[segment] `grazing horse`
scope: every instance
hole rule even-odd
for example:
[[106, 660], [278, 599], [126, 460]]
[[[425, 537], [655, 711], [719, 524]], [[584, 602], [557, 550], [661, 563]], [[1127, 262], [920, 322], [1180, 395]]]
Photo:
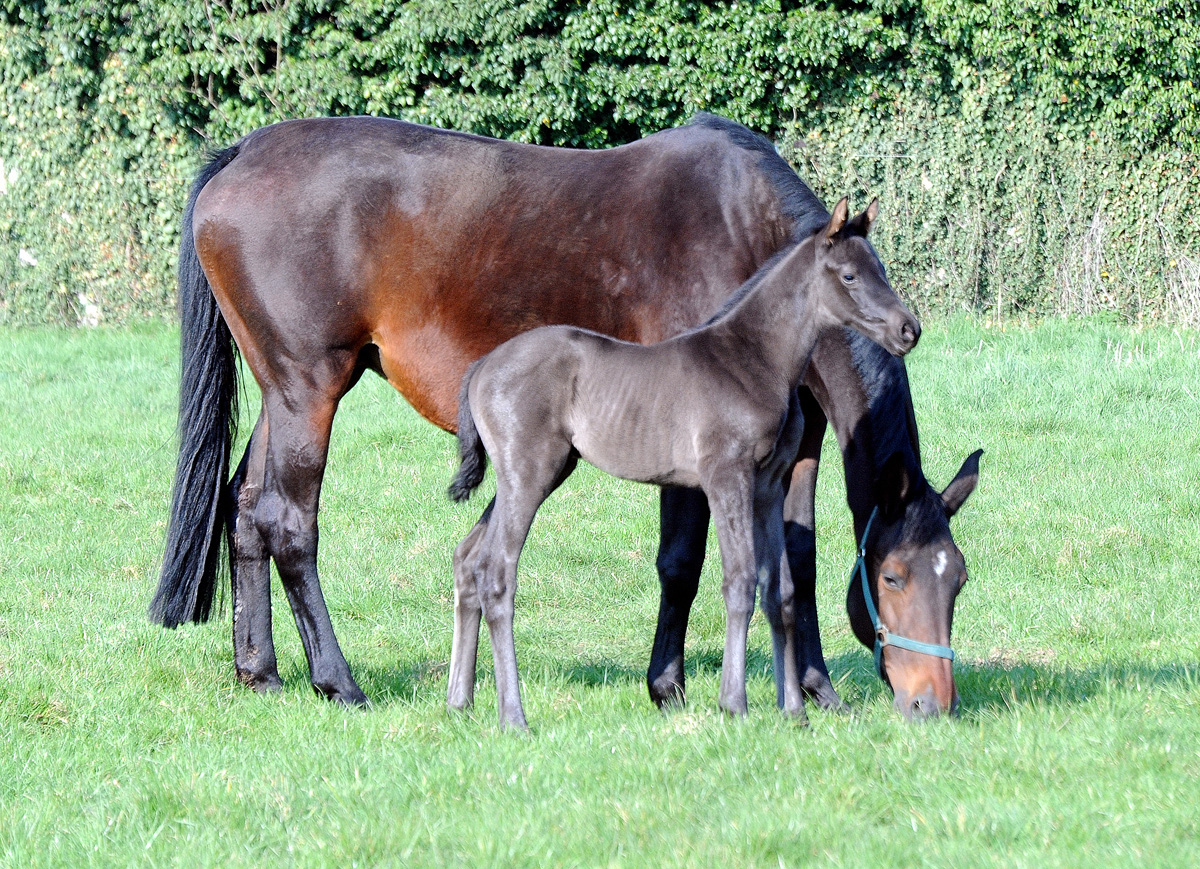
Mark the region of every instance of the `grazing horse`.
[[496, 468], [496, 495], [454, 555], [455, 623], [447, 702], [454, 709], [472, 703], [481, 611], [487, 622], [494, 656], [501, 726], [525, 729], [512, 631], [517, 563], [538, 507], [571, 473], [579, 457], [625, 480], [701, 489], [711, 509], [721, 551], [727, 621], [719, 706], [734, 715], [747, 712], [745, 665], [747, 631], [759, 583], [772, 629], [777, 678], [785, 712], [803, 715], [803, 696], [792, 645], [795, 633], [789, 610], [780, 605], [783, 555], [783, 478], [791, 471], [804, 422], [796, 407], [797, 389], [821, 330], [852, 325], [898, 355], [908, 352], [918, 341], [920, 326], [888, 284], [882, 265], [866, 240], [878, 203], [847, 221], [847, 199], [839, 201], [826, 227], [781, 253], [743, 287], [727, 310], [703, 327], [651, 346], [632, 344], [571, 326], [547, 326], [516, 336], [473, 365], [465, 376], [459, 404], [458, 435], [462, 464], [449, 490], [452, 498], [463, 501], [482, 482], [488, 455]]
[[[540, 325], [566, 322], [632, 342], [654, 343], [703, 323], [777, 251], [828, 223], [828, 211], [765, 139], [726, 119], [701, 114], [691, 124], [605, 151], [579, 151], [518, 144], [379, 118], [326, 118], [284, 122], [255, 131], [213, 157], [197, 176], [185, 207], [179, 263], [181, 328], [180, 443], [163, 564], [149, 615], [166, 627], [210, 617], [223, 538], [228, 537], [232, 585], [234, 661], [238, 680], [260, 692], [280, 687], [272, 634], [269, 563], [274, 559], [301, 637], [315, 690], [344, 704], [366, 701], [336, 641], [317, 574], [317, 510], [333, 418], [341, 398], [367, 369], [382, 375], [436, 426], [454, 431], [461, 378], [471, 362], [514, 335]], [[702, 493], [663, 488], [663, 542], [658, 563], [665, 604], [686, 614], [705, 547], [692, 516], [706, 529], [709, 516]], [[262, 390], [262, 407], [240, 463], [227, 484], [234, 433], [238, 349]], [[815, 634], [815, 598], [802, 586], [796, 603], [811, 610], [812, 631], [799, 645], [805, 688], [826, 706], [837, 702]], [[683, 694], [681, 633], [679, 659], [650, 681], [655, 699]], [[806, 380], [830, 379], [841, 357], [817, 352]], [[926, 602], [914, 594], [903, 605], [924, 609]]]
[[[922, 471], [918, 431], [904, 362], [860, 334], [848, 329], [826, 332], [819, 338], [798, 397], [804, 420], [804, 430], [785, 505], [787, 552], [793, 586], [784, 585], [784, 606], [794, 606], [804, 691], [826, 708], [842, 708], [824, 667], [816, 613], [815, 487], [822, 445], [828, 422], [833, 428], [842, 451], [847, 498], [865, 557], [856, 562], [847, 593], [847, 609], [854, 634], [870, 649], [879, 636], [868, 614], [860, 565], [867, 569], [873, 602], [878, 601], [889, 633], [948, 650], [954, 602], [966, 579], [966, 564], [950, 532], [948, 523], [977, 485], [980, 449], [967, 458], [951, 483], [939, 494], [927, 482]], [[708, 525], [707, 503], [687, 490], [663, 492], [664, 542], [659, 566], [664, 578], [658, 626], [649, 672], [650, 695], [661, 705], [682, 700], [683, 644], [689, 608], [697, 590]], [[949, 657], [887, 645], [876, 668], [894, 692], [895, 708], [910, 719], [930, 717], [956, 708], [958, 697]], [[676, 545], [679, 540], [692, 541], [691, 549]]]

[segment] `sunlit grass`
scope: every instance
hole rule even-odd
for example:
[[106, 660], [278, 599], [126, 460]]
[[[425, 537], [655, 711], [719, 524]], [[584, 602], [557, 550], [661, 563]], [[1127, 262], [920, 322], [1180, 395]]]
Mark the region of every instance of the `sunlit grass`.
[[288, 606], [276, 589], [276, 632], [284, 692], [259, 698], [234, 683], [227, 602], [213, 623], [164, 632], [144, 618], [164, 529], [174, 457], [176, 335], [163, 329], [114, 332], [3, 331], [0, 346], [0, 860], [5, 865], [681, 865], [1189, 865], [1200, 861], [1200, 625], [1194, 600], [1200, 512], [1200, 340], [1194, 333], [1059, 323], [1005, 330], [956, 321], [930, 324], [910, 363], [926, 471], [937, 486], [948, 482], [971, 449], [986, 448], [979, 488], [953, 523], [971, 573], [954, 621], [962, 716], [916, 728], [897, 718], [841, 608], [853, 547], [836, 451], [828, 445], [818, 504], [821, 627], [834, 680], [855, 711], [843, 717], [810, 710], [811, 726], [802, 729], [775, 712], [765, 625], [756, 617], [751, 638], [749, 718], [731, 722], [715, 711], [724, 623], [715, 558], [710, 556], [689, 637], [689, 707], [663, 716], [648, 701], [643, 681], [656, 610], [657, 493], [583, 468], [542, 508], [522, 561], [516, 633], [531, 735], [500, 734], [485, 639], [477, 709], [465, 716], [443, 710], [451, 621], [450, 553], [487, 499], [452, 506], [443, 495], [454, 468], [454, 440], [421, 421], [386, 384], [370, 378], [349, 395], [337, 419], [321, 514], [323, 582], [342, 645], [374, 707], [348, 712], [313, 697]]

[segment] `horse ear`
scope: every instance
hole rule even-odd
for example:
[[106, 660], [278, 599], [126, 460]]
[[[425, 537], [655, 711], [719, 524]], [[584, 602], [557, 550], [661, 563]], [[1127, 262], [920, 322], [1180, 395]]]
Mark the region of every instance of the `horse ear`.
[[878, 214], [879, 209], [877, 197], [871, 201], [867, 209], [847, 222], [844, 231], [848, 233], [865, 237], [869, 234], [871, 228]]
[[875, 499], [885, 520], [889, 522], [894, 521], [901, 516], [915, 489], [917, 481], [903, 454], [896, 452], [891, 454], [880, 469], [875, 481]]
[[835, 235], [842, 230], [846, 222], [848, 214], [848, 197], [844, 197], [839, 200], [834, 209], [829, 223], [824, 232], [825, 245], [832, 245]]
[[868, 234], [878, 215], [879, 209], [878, 197], [874, 197], [863, 214], [864, 218], [864, 235]]
[[983, 450], [979, 449], [972, 453], [964, 462], [957, 475], [941, 494], [948, 518], [954, 516], [977, 486], [979, 470], [978, 466]]

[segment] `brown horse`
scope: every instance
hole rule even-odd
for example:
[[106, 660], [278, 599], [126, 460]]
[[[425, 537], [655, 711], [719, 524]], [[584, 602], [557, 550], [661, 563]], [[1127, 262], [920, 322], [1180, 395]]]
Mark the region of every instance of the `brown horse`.
[[[317, 508], [333, 418], [340, 400], [367, 368], [384, 376], [432, 423], [454, 430], [459, 382], [469, 363], [517, 333], [546, 323], [570, 323], [640, 344], [658, 341], [708, 320], [730, 294], [781, 248], [827, 224], [829, 213], [767, 142], [732, 122], [704, 115], [691, 124], [607, 151], [575, 151], [523, 145], [370, 117], [287, 122], [255, 131], [211, 160], [198, 176], [185, 209], [180, 260], [180, 301], [182, 325], [181, 440], [164, 561], [150, 616], [166, 626], [209, 618], [222, 538], [228, 532], [232, 578], [235, 666], [239, 680], [261, 691], [279, 687], [271, 624], [269, 559], [274, 559], [298, 626], [316, 690], [343, 703], [365, 702], [335, 639], [317, 576]], [[689, 576], [703, 555], [685, 521], [697, 503], [707, 525], [703, 496], [664, 488], [664, 546], [659, 561], [664, 597], [686, 622]], [[262, 390], [262, 408], [241, 463], [226, 486], [236, 410], [236, 343]], [[816, 636], [805, 635], [799, 647], [806, 689], [826, 705], [837, 704]], [[655, 699], [682, 695], [682, 641], [679, 655], [649, 681]], [[944, 599], [909, 595], [903, 606], [927, 611], [939, 628], [950, 625]], [[796, 603], [810, 608], [803, 587]]]
[[781, 253], [742, 288], [726, 311], [705, 326], [649, 346], [628, 343], [572, 326], [545, 326], [507, 341], [468, 369], [460, 396], [458, 434], [462, 464], [449, 492], [462, 501], [482, 482], [488, 454], [496, 468], [496, 496], [455, 553], [455, 626], [447, 703], [459, 709], [472, 703], [481, 611], [486, 618], [493, 645], [501, 725], [525, 728], [512, 631], [517, 562], [537, 509], [573, 470], [579, 457], [624, 479], [701, 489], [712, 511], [722, 555], [727, 625], [720, 694], [720, 708], [737, 715], [746, 713], [745, 661], [747, 630], [759, 583], [775, 640], [779, 694], [785, 712], [803, 715], [803, 695], [795, 665], [793, 608], [783, 606], [783, 533], [784, 477], [791, 474], [803, 426], [796, 402], [797, 389], [821, 331], [837, 326], [853, 325], [899, 355], [910, 351], [919, 339], [919, 324], [894, 293], [866, 236], [877, 213], [877, 202], [850, 221], [845, 198], [835, 208], [828, 226]]

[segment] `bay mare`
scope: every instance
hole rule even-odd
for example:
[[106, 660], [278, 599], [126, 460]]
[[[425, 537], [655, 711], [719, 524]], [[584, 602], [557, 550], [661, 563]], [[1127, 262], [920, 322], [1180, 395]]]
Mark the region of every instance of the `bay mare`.
[[[365, 702], [335, 638], [317, 575], [317, 509], [333, 417], [341, 398], [368, 369], [386, 377], [431, 423], [454, 431], [459, 387], [467, 365], [513, 335], [547, 323], [569, 323], [640, 344], [658, 341], [709, 320], [731, 293], [783, 247], [828, 223], [828, 211], [766, 141], [731, 121], [701, 114], [691, 124], [606, 151], [579, 151], [529, 146], [376, 118], [294, 120], [257, 130], [213, 157], [197, 177], [185, 208], [179, 266], [182, 358], [179, 452], [162, 571], [149, 613], [166, 627], [210, 618], [223, 538], [228, 534], [232, 580], [234, 661], [238, 680], [259, 691], [280, 687], [271, 626], [269, 563], [274, 560], [298, 626], [316, 691], [344, 703]], [[702, 495], [666, 486], [663, 490], [660, 633], [648, 678], [652, 697], [661, 702], [683, 697], [682, 632], [699, 573], [708, 514]], [[813, 531], [797, 491], [815, 481], [816, 456], [802, 453], [789, 498], [788, 554], [797, 583], [797, 642], [804, 689], [822, 705], [837, 705], [816, 632]], [[262, 389], [262, 408], [241, 460], [227, 484], [236, 413], [238, 349]], [[862, 381], [830, 335], [820, 342], [805, 381], [838, 384], [823, 401]], [[898, 604], [949, 630], [943, 599], [917, 594]], [[873, 565], [890, 555], [878, 539], [866, 543]], [[885, 662], [890, 675], [910, 663], [897, 656]]]
[[447, 704], [462, 709], [473, 701], [480, 614], [487, 620], [494, 657], [501, 726], [527, 728], [520, 696], [513, 630], [517, 564], [536, 511], [582, 458], [609, 473], [630, 480], [702, 490], [712, 512], [721, 551], [727, 620], [719, 705], [729, 713], [746, 713], [745, 661], [747, 632], [759, 583], [772, 630], [778, 692], [784, 711], [803, 716], [803, 695], [797, 674], [792, 613], [781, 606], [784, 480], [793, 463], [804, 421], [796, 409], [796, 391], [821, 331], [836, 326], [854, 326], [897, 355], [908, 352], [918, 341], [920, 326], [893, 291], [866, 237], [878, 211], [877, 202], [850, 221], [842, 198], [825, 227], [779, 255], [742, 289], [729, 309], [706, 326], [651, 346], [632, 344], [571, 326], [548, 326], [526, 332], [501, 345], [468, 370], [460, 397], [458, 434], [462, 464], [449, 490], [453, 499], [463, 500], [482, 482], [488, 455], [496, 471], [496, 496], [454, 554], [455, 624]]

